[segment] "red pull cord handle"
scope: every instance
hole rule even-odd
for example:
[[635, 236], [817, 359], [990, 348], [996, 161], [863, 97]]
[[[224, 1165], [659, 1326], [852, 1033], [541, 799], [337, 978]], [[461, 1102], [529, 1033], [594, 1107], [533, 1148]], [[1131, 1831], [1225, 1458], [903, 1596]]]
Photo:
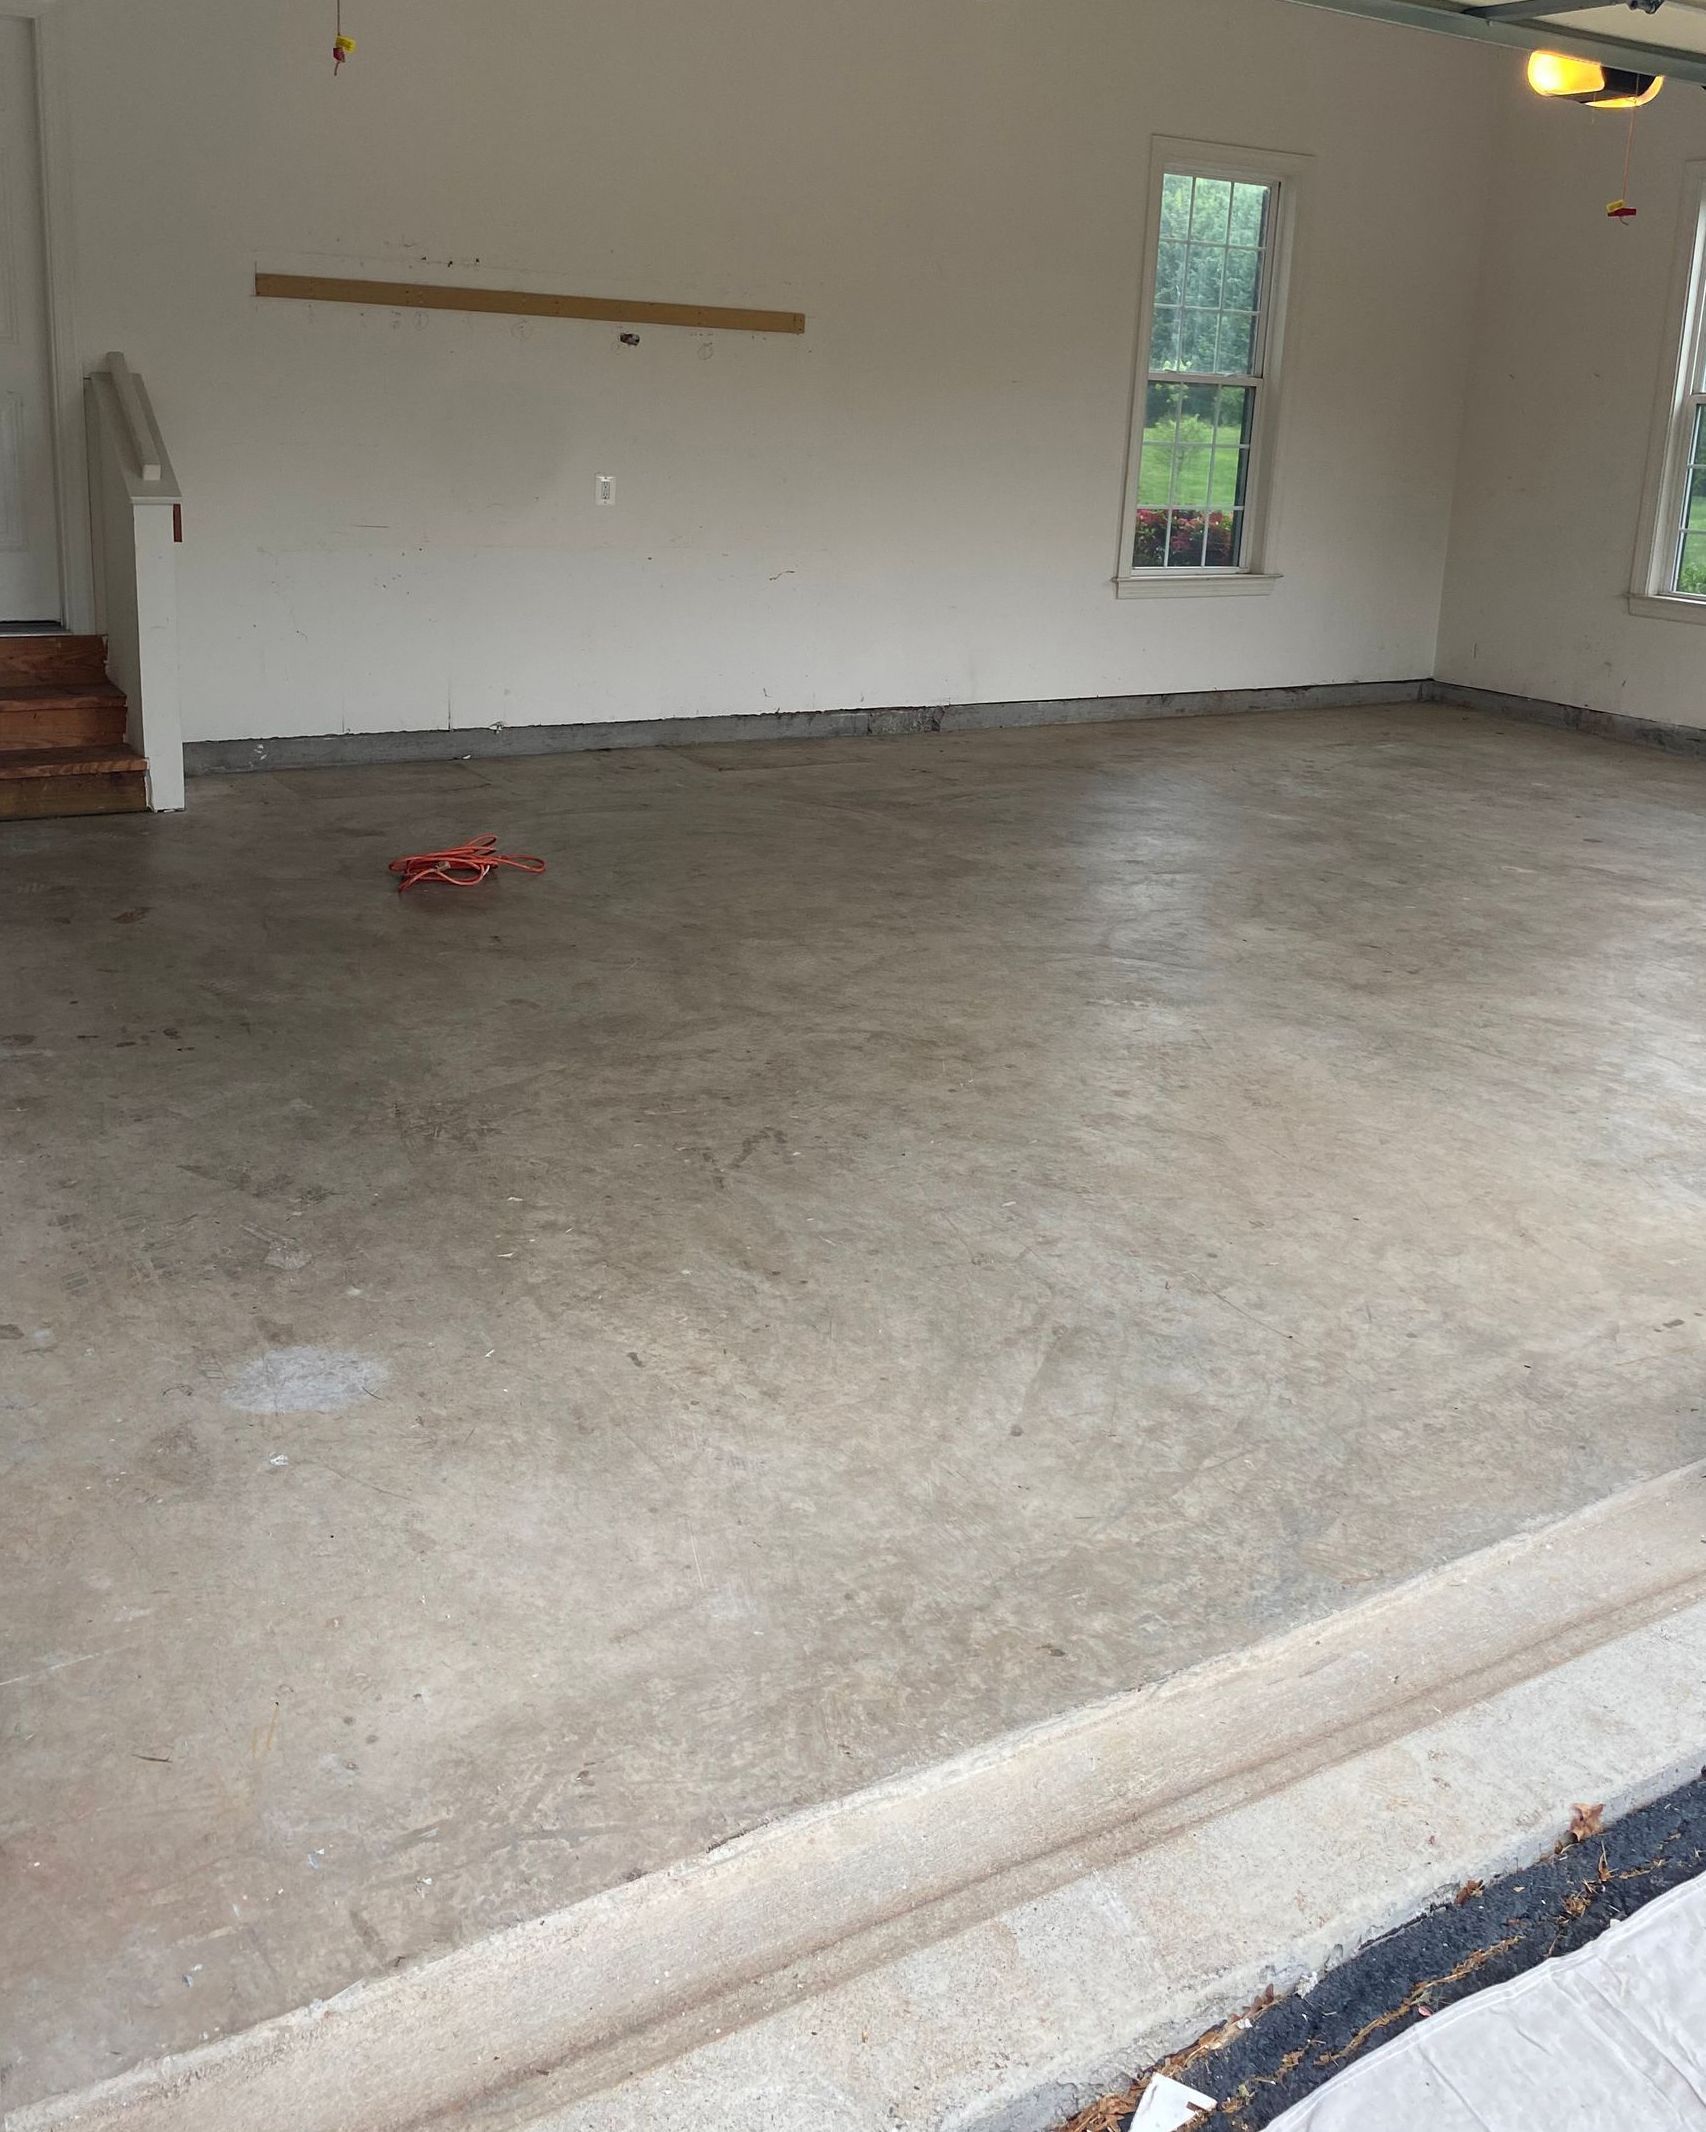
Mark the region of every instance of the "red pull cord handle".
[[486, 835], [442, 850], [399, 857], [389, 862], [388, 871], [399, 878], [399, 893], [422, 882], [435, 881], [457, 886], [476, 885], [498, 866], [540, 875], [547, 869], [544, 861], [538, 857], [498, 852], [496, 835]]

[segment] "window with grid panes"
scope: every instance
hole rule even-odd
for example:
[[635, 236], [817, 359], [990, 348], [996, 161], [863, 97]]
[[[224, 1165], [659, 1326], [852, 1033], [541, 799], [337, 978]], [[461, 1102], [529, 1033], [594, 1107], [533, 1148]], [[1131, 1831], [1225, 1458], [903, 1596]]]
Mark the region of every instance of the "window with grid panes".
[[1695, 212], [1689, 233], [1688, 290], [1666, 457], [1667, 465], [1651, 562], [1652, 590], [1660, 595], [1706, 600], [1706, 187], [1698, 164], [1692, 171]]
[[1669, 545], [1675, 557], [1667, 589], [1691, 597], [1706, 597], [1706, 397], [1696, 388], [1688, 397], [1686, 433], [1686, 459], [1677, 525], [1670, 531]]
[[1278, 224], [1279, 182], [1168, 169], [1163, 174], [1153, 270], [1151, 319], [1128, 564], [1131, 572], [1238, 571], [1246, 567], [1254, 449], [1264, 387], [1268, 313]]

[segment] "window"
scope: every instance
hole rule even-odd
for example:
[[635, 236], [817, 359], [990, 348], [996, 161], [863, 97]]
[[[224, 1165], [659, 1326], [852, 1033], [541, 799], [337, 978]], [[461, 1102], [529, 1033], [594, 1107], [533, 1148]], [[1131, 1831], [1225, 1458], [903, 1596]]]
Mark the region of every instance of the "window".
[[1696, 377], [1686, 400], [1685, 465], [1678, 506], [1668, 536], [1668, 545], [1674, 549], [1675, 558], [1666, 589], [1687, 597], [1706, 597], [1706, 440], [1702, 431], [1702, 418], [1706, 413], [1706, 401]]
[[1259, 577], [1265, 452], [1277, 375], [1278, 317], [1289, 244], [1290, 180], [1276, 169], [1249, 165], [1234, 151], [1190, 150], [1185, 144], [1163, 143], [1157, 149], [1143, 324], [1118, 590], [1205, 589]]
[[[1706, 620], [1706, 165], [1692, 164], [1688, 174], [1690, 212], [1683, 217], [1683, 236], [1674, 281], [1669, 346], [1678, 351], [1650, 466], [1645, 535], [1634, 591], [1636, 605], [1657, 601], [1672, 603], [1662, 610]], [[1701, 606], [1678, 609], [1678, 602], [1698, 602]]]

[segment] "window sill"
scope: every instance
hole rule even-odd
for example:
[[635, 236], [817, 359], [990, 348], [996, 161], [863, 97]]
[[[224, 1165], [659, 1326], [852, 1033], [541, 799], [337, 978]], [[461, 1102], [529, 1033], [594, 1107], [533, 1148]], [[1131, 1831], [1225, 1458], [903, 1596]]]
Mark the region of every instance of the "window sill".
[[1116, 597], [1138, 599], [1175, 596], [1266, 595], [1280, 580], [1278, 573], [1230, 572], [1222, 574], [1174, 572], [1157, 572], [1152, 575], [1117, 578], [1114, 582]]
[[1654, 595], [1631, 592], [1627, 597], [1628, 612], [1634, 615], [1706, 624], [1706, 598], [1686, 595]]

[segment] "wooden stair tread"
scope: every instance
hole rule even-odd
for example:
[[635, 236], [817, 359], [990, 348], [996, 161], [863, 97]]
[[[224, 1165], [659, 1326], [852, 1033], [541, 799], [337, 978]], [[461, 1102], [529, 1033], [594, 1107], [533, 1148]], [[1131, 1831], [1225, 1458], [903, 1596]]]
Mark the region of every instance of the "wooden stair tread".
[[146, 758], [125, 746], [69, 746], [0, 750], [0, 780], [108, 773], [143, 773], [147, 768]]
[[123, 692], [106, 683], [54, 684], [0, 689], [0, 758], [21, 750], [94, 746], [112, 749], [128, 744], [128, 706]]
[[98, 636], [63, 633], [16, 635], [0, 634], [0, 683], [69, 681], [75, 684], [101, 680], [105, 673], [105, 640]]
[[0, 715], [8, 708], [33, 710], [72, 706], [77, 707], [123, 705], [126, 700], [123, 692], [107, 679], [83, 681], [34, 681], [23, 683], [0, 682]]
[[105, 673], [106, 646], [103, 637], [59, 632], [0, 636], [0, 822], [137, 813], [148, 807], [147, 762], [127, 741], [128, 706], [125, 694]]
[[69, 694], [81, 697], [93, 693], [116, 697], [122, 694], [116, 684], [104, 675], [85, 679], [58, 679], [51, 677], [34, 677], [26, 679], [0, 679], [0, 700], [19, 699], [31, 700], [44, 696]]

